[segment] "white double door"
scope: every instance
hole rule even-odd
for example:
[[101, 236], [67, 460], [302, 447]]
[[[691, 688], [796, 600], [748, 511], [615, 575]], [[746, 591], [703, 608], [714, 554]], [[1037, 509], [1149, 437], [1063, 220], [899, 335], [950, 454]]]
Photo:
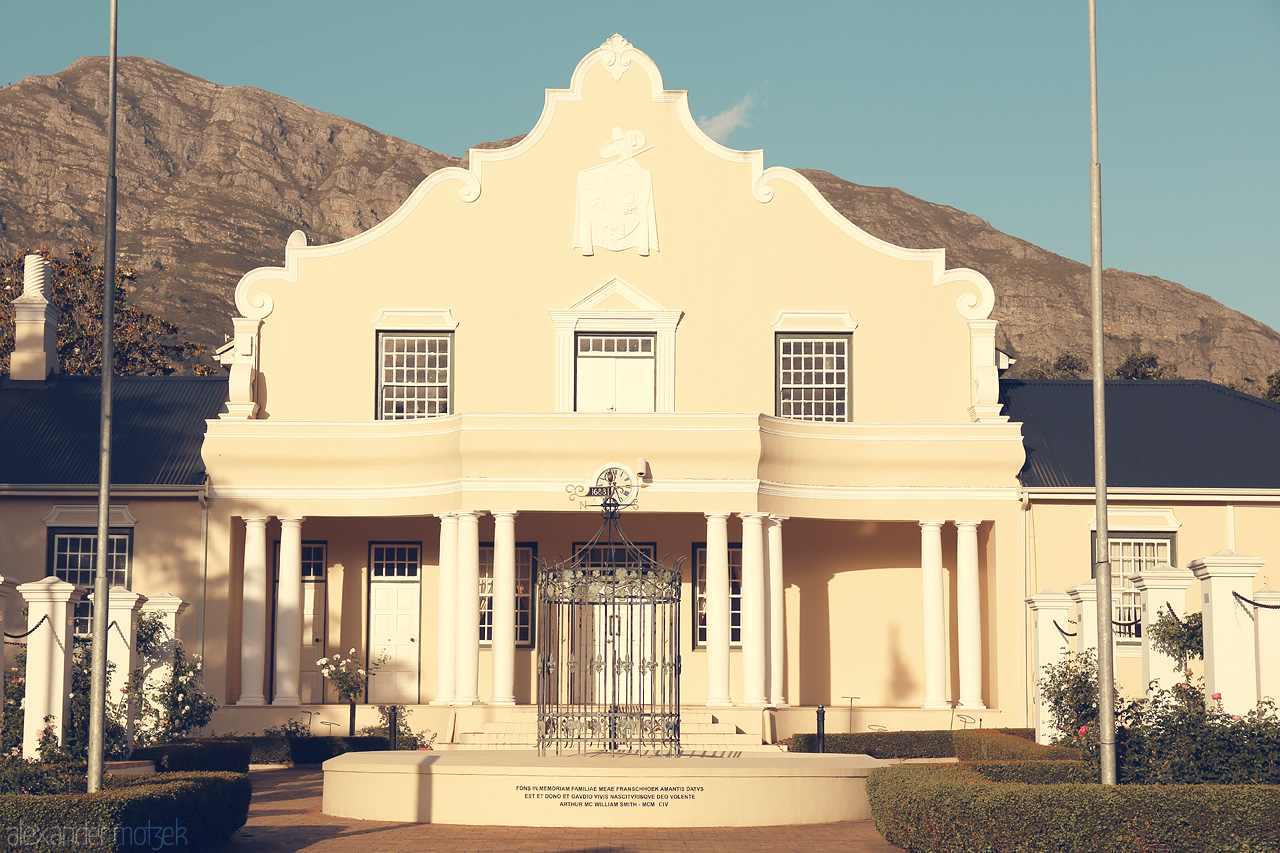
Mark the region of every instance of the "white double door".
[[369, 678], [368, 699], [371, 704], [418, 704], [419, 698], [420, 634], [421, 585], [415, 579], [411, 581], [371, 581], [370, 586], [370, 613], [369, 660], [371, 665], [385, 655], [388, 660]]

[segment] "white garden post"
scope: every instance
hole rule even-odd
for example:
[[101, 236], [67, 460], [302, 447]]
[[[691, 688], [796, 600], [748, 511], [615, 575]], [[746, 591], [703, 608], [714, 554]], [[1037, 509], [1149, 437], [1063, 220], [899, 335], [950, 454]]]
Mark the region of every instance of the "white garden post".
[[1045, 666], [1059, 661], [1070, 649], [1069, 638], [1066, 633], [1068, 617], [1072, 604], [1070, 596], [1056, 590], [1049, 589], [1025, 599], [1033, 614], [1033, 649], [1035, 696], [1035, 725], [1037, 742], [1047, 744], [1051, 740], [1048, 717], [1038, 685]]
[[1204, 626], [1205, 681], [1207, 695], [1220, 694], [1223, 709], [1229, 713], [1242, 715], [1254, 708], [1258, 698], [1258, 675], [1256, 661], [1254, 608], [1240, 600], [1237, 596], [1249, 597], [1252, 592], [1252, 583], [1265, 561], [1259, 557], [1238, 555], [1228, 549], [1193, 561], [1187, 566], [1201, 583]]
[[[137, 617], [147, 599], [143, 596], [121, 587], [114, 587], [109, 590], [108, 599], [109, 626], [108, 631], [107, 659], [112, 671], [108, 676], [107, 689], [108, 703], [123, 702], [125, 711], [123, 723], [130, 742], [132, 738], [135, 710], [133, 703], [126, 701], [125, 691], [131, 674], [137, 665], [136, 644]], [[92, 602], [95, 596], [91, 592], [88, 597]]]
[[74, 606], [84, 596], [84, 589], [51, 576], [39, 580], [16, 587], [28, 605], [28, 625], [36, 629], [27, 637], [26, 686], [23, 733], [23, 755], [27, 758], [38, 758], [39, 739], [49, 716], [55, 740], [61, 745], [63, 726], [68, 717], [73, 649], [72, 620]]
[[[1151, 627], [1157, 622], [1161, 608], [1173, 607], [1176, 611], [1185, 609], [1186, 590], [1195, 579], [1189, 570], [1174, 568], [1165, 562], [1141, 572], [1134, 578], [1134, 585], [1140, 592], [1142, 620], [1142, 674], [1144, 689], [1149, 691], [1153, 681], [1166, 689], [1171, 689], [1180, 679], [1174, 658], [1156, 651], [1151, 645]], [[1178, 612], [1173, 612], [1174, 618], [1181, 618]]]
[[1255, 611], [1257, 670], [1259, 698], [1269, 698], [1280, 703], [1280, 591], [1268, 586], [1255, 592], [1251, 597], [1256, 604]]

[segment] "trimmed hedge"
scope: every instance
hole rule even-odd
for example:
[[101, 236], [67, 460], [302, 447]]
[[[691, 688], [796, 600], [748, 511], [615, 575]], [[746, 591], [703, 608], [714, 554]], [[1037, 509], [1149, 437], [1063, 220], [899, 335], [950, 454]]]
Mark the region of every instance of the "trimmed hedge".
[[104, 791], [92, 794], [35, 795], [13, 794], [0, 795], [0, 826], [5, 827], [7, 849], [68, 849], [108, 852], [169, 847], [197, 847], [224, 842], [247, 821], [251, 789], [247, 775], [231, 773], [178, 773], [172, 774], [110, 777]]
[[982, 761], [966, 762], [964, 766], [986, 779], [995, 782], [1009, 782], [1031, 784], [1085, 784], [1097, 781], [1097, 773], [1083, 761], [1032, 761]]
[[994, 850], [1027, 853], [1134, 853], [1141, 850], [1168, 853], [1233, 853], [1240, 851], [1272, 851], [1280, 849], [1280, 786], [1244, 786], [1052, 784], [994, 783], [966, 765], [904, 765], [874, 770], [866, 784], [876, 829], [892, 844], [920, 853], [989, 853]]
[[248, 773], [252, 749], [249, 744], [225, 740], [203, 740], [199, 741], [184, 741], [135, 749], [130, 760], [154, 760], [157, 772], [214, 771]]
[[347, 752], [389, 750], [389, 739], [383, 736], [322, 737], [243, 736], [242, 737], [208, 738], [183, 743], [213, 744], [218, 743], [241, 745], [249, 749], [248, 764], [318, 764], [328, 759]]
[[1016, 736], [993, 730], [980, 729], [953, 732], [954, 755], [962, 761], [1081, 761], [1081, 754], [1079, 750], [1067, 747], [1053, 747], [1037, 744]]
[[[964, 731], [935, 730], [844, 733], [827, 733], [825, 740], [825, 752], [841, 754], [864, 754], [880, 759], [939, 758], [958, 756], [959, 743], [979, 743], [975, 738], [998, 737], [998, 744], [991, 747], [989, 753], [977, 746], [972, 747], [969, 755], [960, 757], [978, 760], [989, 759], [994, 760], [1031, 758], [1018, 748], [1028, 740], [1032, 749], [1046, 749], [1034, 743], [1034, 729], [1006, 729], [979, 729]], [[817, 735], [810, 733], [793, 735], [789, 740], [791, 752], [817, 752]], [[1068, 750], [1071, 758], [1079, 758], [1078, 752]]]

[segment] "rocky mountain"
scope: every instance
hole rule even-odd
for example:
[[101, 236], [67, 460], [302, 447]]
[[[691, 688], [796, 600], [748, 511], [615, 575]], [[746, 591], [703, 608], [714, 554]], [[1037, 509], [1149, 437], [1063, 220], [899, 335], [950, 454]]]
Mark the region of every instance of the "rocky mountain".
[[[313, 245], [342, 239], [367, 229], [394, 211], [424, 177], [438, 168], [466, 163], [254, 88], [220, 86], [143, 57], [120, 59], [118, 200], [120, 259], [139, 270], [140, 286], [132, 298], [138, 305], [175, 323], [195, 342], [217, 346], [229, 327], [235, 283], [251, 268], [280, 263], [288, 233], [301, 228]], [[101, 243], [106, 112], [106, 59], [90, 56], [55, 75], [28, 78], [0, 90], [0, 252]], [[921, 200], [893, 188], [859, 186], [822, 171], [803, 171], [840, 212], [872, 234], [903, 246], [947, 249], [949, 267], [966, 266], [982, 271], [995, 287], [1000, 346], [1024, 363], [1068, 350], [1087, 356], [1089, 345], [1089, 268], [996, 230], [975, 215]], [[1150, 349], [1190, 378], [1259, 379], [1280, 368], [1280, 333], [1176, 282], [1109, 269], [1107, 315], [1113, 363], [1135, 348]]]

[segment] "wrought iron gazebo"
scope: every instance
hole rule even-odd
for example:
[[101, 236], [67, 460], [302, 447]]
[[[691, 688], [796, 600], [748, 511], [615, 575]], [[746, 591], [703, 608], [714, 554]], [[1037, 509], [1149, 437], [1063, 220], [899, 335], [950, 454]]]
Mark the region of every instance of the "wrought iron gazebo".
[[677, 755], [680, 751], [679, 655], [679, 612], [682, 558], [669, 568], [626, 538], [619, 524], [619, 506], [613, 487], [591, 489], [602, 501], [603, 523], [596, 535], [569, 559], [551, 567], [543, 562], [539, 572], [538, 753], [614, 751]]

